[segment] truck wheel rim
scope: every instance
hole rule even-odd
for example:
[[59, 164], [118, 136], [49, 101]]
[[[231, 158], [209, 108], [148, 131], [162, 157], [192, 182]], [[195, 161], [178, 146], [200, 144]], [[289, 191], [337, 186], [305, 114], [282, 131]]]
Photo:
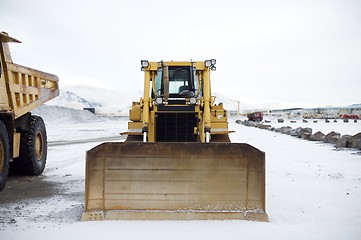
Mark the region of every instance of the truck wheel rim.
[[35, 140], [35, 154], [38, 161], [41, 161], [42, 159], [43, 154], [44, 150], [44, 145], [43, 136], [41, 132], [37, 132]]
[[1, 141], [0, 142], [0, 173], [1, 173], [4, 167], [5, 157], [5, 150], [3, 145]]

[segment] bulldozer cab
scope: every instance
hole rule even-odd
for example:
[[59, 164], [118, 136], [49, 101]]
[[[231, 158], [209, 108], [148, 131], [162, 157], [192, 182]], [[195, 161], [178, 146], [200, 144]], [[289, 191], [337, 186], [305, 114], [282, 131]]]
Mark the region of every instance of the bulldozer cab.
[[142, 136], [142, 142], [186, 142], [190, 141], [205, 142], [210, 142], [212, 137], [214, 139], [223, 139], [223, 141], [229, 141], [228, 132], [227, 112], [222, 105], [215, 105], [211, 94], [210, 83], [210, 71], [215, 69], [216, 60], [212, 59], [204, 62], [177, 62], [173, 61], [163, 62], [150, 62], [146, 60], [142, 60], [141, 62], [144, 73], [144, 94], [139, 103], [134, 104], [130, 112], [130, 121], [128, 127], [129, 131], [125, 133], [133, 140]]
[[[191, 66], [163, 66], [158, 68], [157, 75], [155, 81], [155, 88], [156, 90], [153, 96], [158, 97], [164, 97], [164, 93], [168, 91], [169, 93], [169, 98], [174, 98], [195, 97], [198, 89], [198, 79], [196, 75], [196, 71], [195, 67]], [[168, 84], [164, 82], [169, 80]], [[168, 86], [168, 89], [165, 89], [165, 86]]]

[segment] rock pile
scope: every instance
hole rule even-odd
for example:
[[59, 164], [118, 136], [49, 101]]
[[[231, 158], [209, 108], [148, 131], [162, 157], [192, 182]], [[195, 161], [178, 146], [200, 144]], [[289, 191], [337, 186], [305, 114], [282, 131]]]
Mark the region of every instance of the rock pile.
[[236, 123], [245, 125], [246, 126], [251, 126], [276, 132], [284, 134], [289, 135], [303, 139], [313, 141], [319, 141], [332, 144], [337, 148], [348, 148], [361, 149], [361, 132], [354, 135], [353, 136], [349, 135], [341, 135], [340, 133], [333, 131], [329, 133], [325, 134], [319, 131], [312, 134], [312, 128], [304, 128], [300, 127], [293, 129], [289, 126], [284, 126], [279, 128], [275, 128], [270, 125], [265, 124], [261, 123], [257, 123], [249, 121], [245, 121], [237, 120]]

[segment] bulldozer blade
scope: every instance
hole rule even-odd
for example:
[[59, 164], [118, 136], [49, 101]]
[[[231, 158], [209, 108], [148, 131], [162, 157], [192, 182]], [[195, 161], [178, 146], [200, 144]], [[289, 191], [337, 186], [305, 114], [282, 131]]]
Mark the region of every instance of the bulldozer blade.
[[268, 221], [268, 217], [265, 211], [265, 153], [247, 144], [239, 143], [172, 143], [112, 142], [99, 145], [88, 151], [86, 155], [86, 174], [85, 209], [82, 217], [82, 221], [94, 220], [209, 220], [238, 219], [260, 221]]

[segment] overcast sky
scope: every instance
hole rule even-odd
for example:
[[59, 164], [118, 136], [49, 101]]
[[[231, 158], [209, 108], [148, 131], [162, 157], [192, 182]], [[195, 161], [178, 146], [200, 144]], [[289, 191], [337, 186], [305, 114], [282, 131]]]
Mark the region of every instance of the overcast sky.
[[212, 73], [212, 91], [226, 94], [233, 98], [249, 103], [265, 102], [282, 104], [288, 107], [313, 107], [329, 105], [340, 106], [361, 102], [361, 1], [341, 0], [337, 1], [325, 0], [276, 1], [272, 0], [249, 1], [237, 0], [180, 1], [110, 0], [95, 1], [87, 0], [0, 0], [0, 31], [6, 31], [12, 36], [21, 40], [22, 44], [12, 44], [11, 48], [14, 62], [58, 75], [62, 84], [86, 84], [115, 89], [143, 89], [143, 74], [140, 70], [140, 59], [147, 59], [151, 61], [170, 60], [192, 60], [202, 61], [212, 58], [217, 59], [217, 71]]

